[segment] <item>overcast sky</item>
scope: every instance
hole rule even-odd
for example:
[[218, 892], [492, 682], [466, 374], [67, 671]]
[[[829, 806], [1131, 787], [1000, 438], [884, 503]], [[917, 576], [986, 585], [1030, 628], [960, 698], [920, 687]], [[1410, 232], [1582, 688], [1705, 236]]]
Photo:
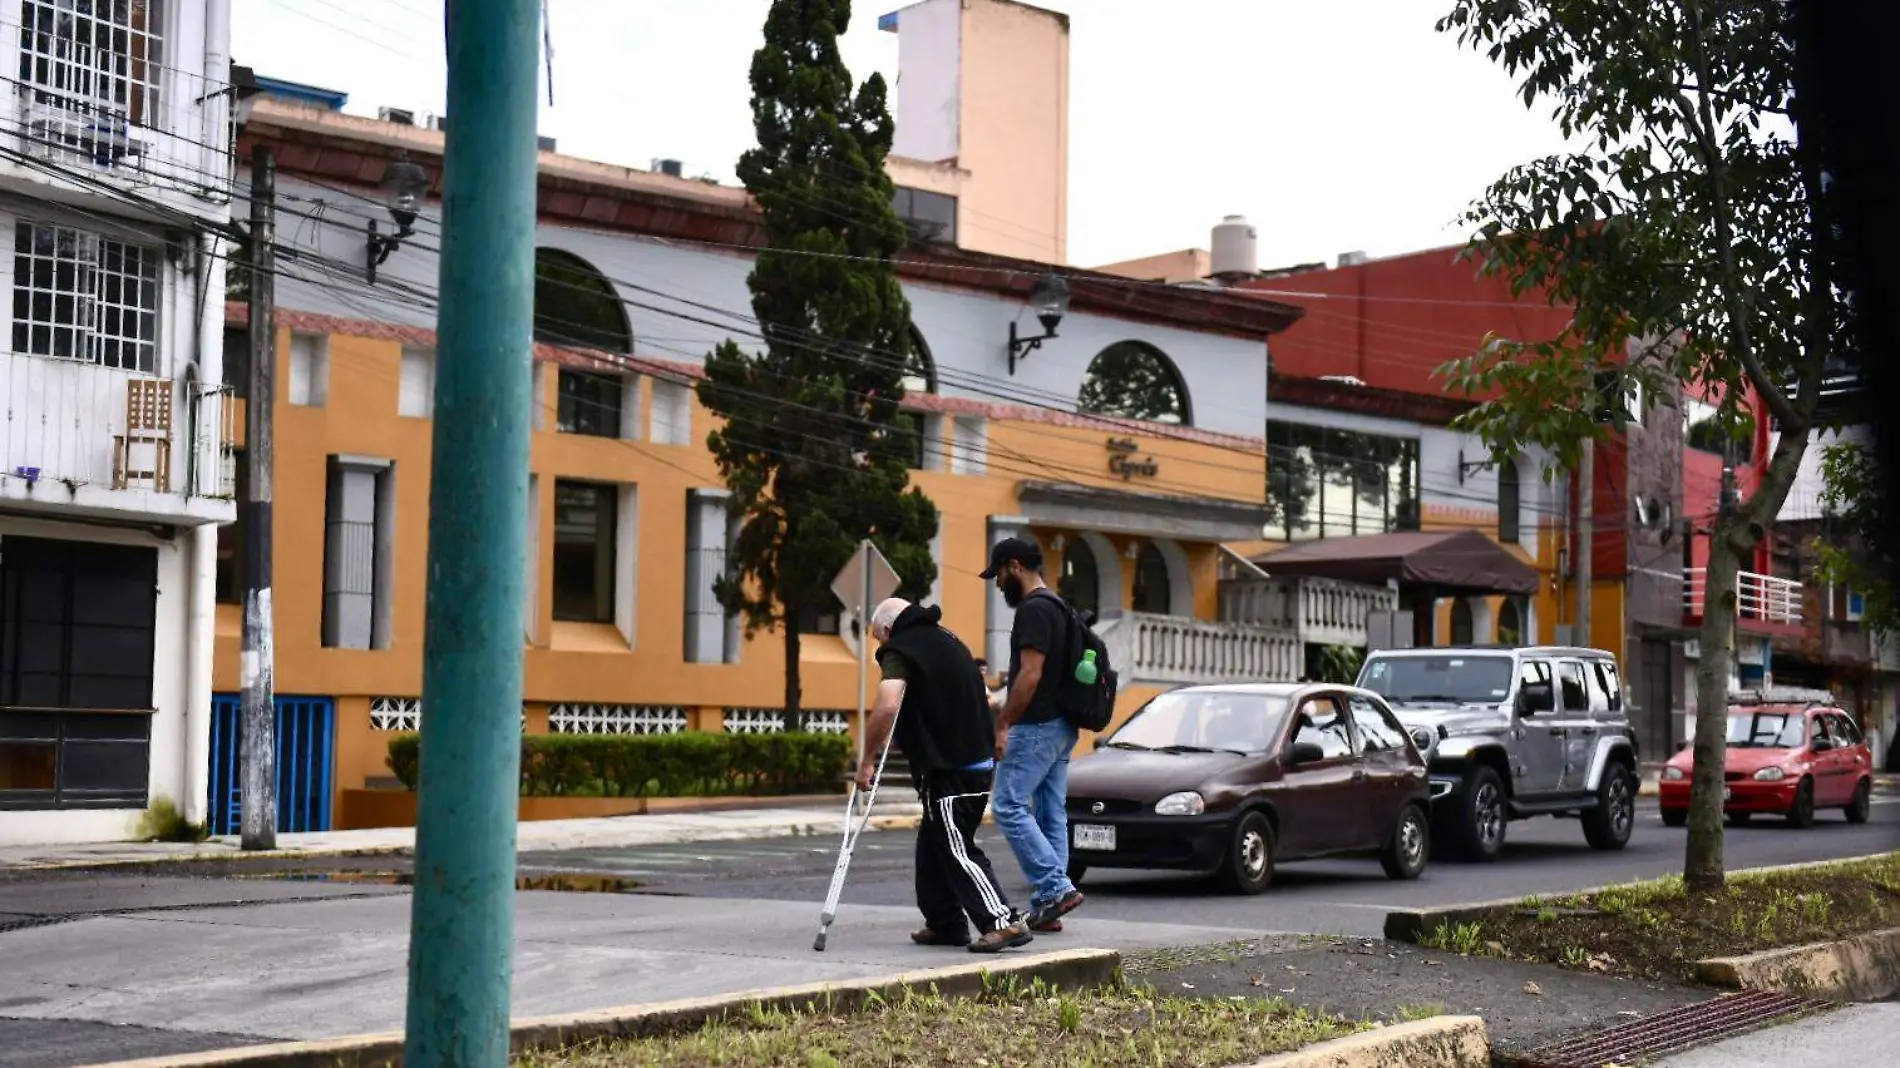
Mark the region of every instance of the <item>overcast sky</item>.
[[[1561, 138], [1543, 112], [1527, 112], [1506, 75], [1432, 26], [1450, 0], [1044, 0], [1038, 5], [1071, 15], [1070, 260], [1081, 267], [1207, 243], [1209, 228], [1225, 214], [1244, 213], [1259, 229], [1262, 267], [1328, 259], [1350, 249], [1385, 255], [1462, 241], [1454, 216], [1503, 169], [1561, 148]], [[752, 143], [747, 72], [770, 0], [551, 0], [554, 107], [543, 85], [541, 128], [567, 154], [643, 168], [658, 156], [681, 159], [689, 173], [731, 182], [737, 155]], [[446, 111], [439, 4], [424, 0], [235, 0], [233, 58], [260, 73], [349, 92], [348, 112], [374, 115], [378, 106]], [[855, 76], [896, 75], [897, 37], [876, 30], [876, 17], [909, 1], [887, 0], [856, 7], [843, 50]]]

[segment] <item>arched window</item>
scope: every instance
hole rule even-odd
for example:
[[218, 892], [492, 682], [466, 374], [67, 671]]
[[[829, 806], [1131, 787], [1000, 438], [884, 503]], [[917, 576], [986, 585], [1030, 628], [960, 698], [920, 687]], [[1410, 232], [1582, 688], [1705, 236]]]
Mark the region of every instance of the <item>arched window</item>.
[[1520, 538], [1521, 480], [1518, 467], [1514, 460], [1506, 459], [1498, 465], [1498, 540], [1502, 543], [1516, 542]]
[[934, 360], [922, 335], [913, 324], [909, 332], [909, 350], [906, 354], [905, 373], [902, 382], [906, 393], [919, 393], [934, 394], [938, 392], [938, 381]]
[[[533, 333], [536, 342], [622, 354], [632, 352], [632, 337], [624, 307], [611, 283], [587, 262], [559, 249], [541, 248], [536, 250]], [[623, 376], [609, 371], [593, 371], [562, 365], [558, 376], [557, 428], [564, 433], [620, 438], [626, 400]]]
[[1137, 557], [1134, 590], [1134, 612], [1169, 615], [1172, 607], [1171, 580], [1167, 563], [1159, 549], [1153, 543], [1145, 544]]
[[1453, 603], [1451, 610], [1451, 644], [1455, 646], [1471, 645], [1474, 641], [1474, 622], [1472, 606], [1466, 598], [1457, 598]]
[[634, 346], [624, 304], [611, 283], [599, 271], [575, 254], [552, 248], [536, 249], [533, 336], [539, 342], [600, 350], [611, 353], [630, 353]]
[[1100, 611], [1100, 588], [1098, 564], [1094, 552], [1081, 537], [1069, 539], [1064, 549], [1057, 592], [1079, 611]]
[[1082, 411], [1152, 422], [1192, 425], [1190, 398], [1184, 382], [1171, 360], [1157, 348], [1142, 342], [1124, 341], [1110, 345], [1093, 359], [1085, 375], [1078, 398], [1078, 406]]
[[1497, 629], [1497, 639], [1500, 644], [1509, 645], [1520, 645], [1523, 640], [1523, 625], [1520, 610], [1515, 599], [1507, 596], [1503, 601], [1499, 609]]

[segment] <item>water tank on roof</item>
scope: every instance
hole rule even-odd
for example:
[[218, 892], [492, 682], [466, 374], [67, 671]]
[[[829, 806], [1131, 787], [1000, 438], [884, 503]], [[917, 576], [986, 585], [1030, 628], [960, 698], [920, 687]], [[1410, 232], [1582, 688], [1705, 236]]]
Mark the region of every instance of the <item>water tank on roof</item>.
[[1241, 215], [1228, 215], [1212, 231], [1210, 250], [1210, 266], [1212, 277], [1219, 279], [1237, 280], [1254, 277], [1258, 273], [1257, 229]]

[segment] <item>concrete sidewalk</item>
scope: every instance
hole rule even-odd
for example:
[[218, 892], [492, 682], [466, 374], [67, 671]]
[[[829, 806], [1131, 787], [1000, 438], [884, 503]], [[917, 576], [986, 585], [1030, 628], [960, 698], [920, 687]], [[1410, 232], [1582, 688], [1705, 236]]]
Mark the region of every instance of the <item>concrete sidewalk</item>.
[[[403, 1022], [411, 896], [401, 887], [270, 879], [216, 880], [89, 873], [53, 874], [0, 888], [0, 913], [44, 922], [0, 931], [0, 1036], [34, 1046], [0, 1045], [0, 1068], [42, 1068], [89, 1063], [64, 1052], [67, 1043], [96, 1050], [100, 1025], [114, 1025], [126, 1053], [226, 1046], [234, 1035], [273, 1040], [322, 1038], [401, 1028]], [[914, 946], [906, 935], [920, 923], [916, 909], [848, 905], [840, 910], [824, 954], [811, 949], [821, 902], [703, 899], [643, 894], [523, 891], [516, 898], [513, 1012], [517, 1016], [545, 1015], [873, 976], [988, 959], [957, 950]], [[1089, 947], [1126, 949], [1221, 941], [1242, 935], [1234, 929], [1092, 919], [1078, 914], [1062, 934], [1046, 935], [1007, 956]]]
[[[650, 814], [574, 820], [525, 821], [517, 825], [517, 848], [521, 852], [630, 847], [690, 842], [805, 836], [838, 839], [844, 826], [844, 798], [832, 804], [673, 814]], [[308, 857], [407, 852], [414, 848], [415, 828], [385, 829], [279, 834], [275, 851], [243, 852], [235, 835], [194, 843], [132, 842], [73, 845], [16, 846], [0, 848], [0, 869], [40, 869], [218, 859]], [[922, 807], [905, 793], [902, 800], [879, 801], [867, 827], [878, 830], [905, 829], [918, 825]]]

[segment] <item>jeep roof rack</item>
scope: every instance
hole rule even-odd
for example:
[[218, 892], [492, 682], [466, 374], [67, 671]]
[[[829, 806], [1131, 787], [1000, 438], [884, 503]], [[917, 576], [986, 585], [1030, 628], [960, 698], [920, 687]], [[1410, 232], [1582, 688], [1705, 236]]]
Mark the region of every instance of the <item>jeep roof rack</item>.
[[1822, 706], [1832, 707], [1837, 703], [1833, 693], [1826, 690], [1798, 687], [1768, 687], [1730, 690], [1727, 699], [1731, 706], [1747, 706], [1781, 704], [1809, 707]]

